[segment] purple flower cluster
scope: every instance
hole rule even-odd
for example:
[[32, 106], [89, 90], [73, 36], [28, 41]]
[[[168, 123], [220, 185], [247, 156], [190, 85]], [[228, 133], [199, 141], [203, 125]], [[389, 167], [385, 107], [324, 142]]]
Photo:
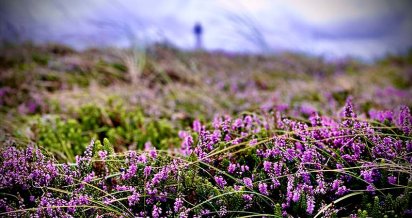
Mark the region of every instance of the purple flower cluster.
[[[356, 114], [352, 99], [348, 98], [339, 119], [323, 116], [313, 113], [309, 118], [309, 122], [305, 122], [284, 118], [277, 113], [275, 119], [264, 119], [249, 115], [242, 118], [233, 119], [229, 116], [217, 117], [213, 123], [213, 129], [202, 129], [199, 133], [198, 140], [192, 143], [193, 149], [203, 151], [195, 153], [199, 159], [206, 162], [211, 163], [210, 154], [214, 154], [213, 160], [229, 158], [230, 162], [226, 165], [221, 165], [221, 170], [240, 179], [236, 180], [225, 175], [213, 177], [216, 183], [221, 189], [231, 182], [236, 190], [241, 190], [241, 186], [254, 190], [263, 195], [283, 199], [282, 208], [287, 211], [292, 204], [296, 204], [305, 198], [307, 207], [306, 212], [311, 215], [320, 206], [317, 202], [323, 199], [336, 199], [351, 192], [352, 187], [373, 193], [378, 187], [394, 185], [397, 181], [396, 176], [390, 176], [385, 183], [381, 183], [382, 176], [387, 172], [385, 168], [378, 167], [377, 160], [382, 159], [402, 164], [405, 160], [411, 163], [411, 142], [395, 135], [386, 135], [380, 127], [375, 128], [374, 124], [363, 120]], [[373, 111], [371, 116], [380, 122], [396, 120], [394, 124], [408, 136], [411, 127], [410, 123], [411, 117], [409, 108], [401, 107], [396, 111]], [[254, 148], [260, 160], [251, 165], [241, 163], [236, 161], [251, 162], [249, 158], [236, 155], [241, 151], [245, 151]], [[269, 135], [270, 140], [256, 138], [257, 134], [263, 130], [270, 132], [272, 127], [267, 124], [275, 121], [277, 126], [273, 134]], [[219, 148], [215, 147], [220, 143], [226, 143], [226, 152], [219, 153]], [[337, 172], [332, 175], [323, 173], [323, 169], [333, 169]], [[241, 166], [253, 169], [242, 173]], [[244, 201], [250, 200], [251, 196], [243, 194]], [[256, 147], [247, 145], [256, 145], [261, 140], [267, 140]], [[279, 129], [288, 134], [279, 134]], [[253, 186], [252, 181], [256, 181], [257, 185]], [[403, 173], [396, 172], [397, 177]], [[241, 144], [252, 140], [252, 143]], [[285, 191], [282, 185], [287, 184]]]
[[[59, 164], [43, 154], [40, 149], [30, 145], [25, 149], [10, 147], [2, 148], [0, 156], [0, 192], [10, 194], [0, 200], [0, 216], [10, 212], [21, 216], [25, 215], [27, 209], [38, 216], [85, 216], [108, 213], [112, 216], [166, 217], [171, 216], [188, 217], [214, 214], [224, 216], [230, 215], [231, 211], [243, 210], [257, 212], [259, 208], [272, 214], [275, 203], [280, 203], [283, 215], [293, 215], [297, 207], [301, 207], [302, 216], [312, 215], [326, 205], [348, 194], [359, 191], [372, 195], [377, 195], [381, 189], [386, 190], [395, 187], [406, 187], [410, 175], [405, 167], [412, 163], [412, 143], [409, 138], [411, 118], [409, 108], [401, 107], [396, 111], [375, 117], [380, 122], [393, 122], [393, 128], [381, 128], [382, 125], [362, 120], [360, 115], [356, 114], [350, 98], [342, 111], [340, 119], [322, 116], [314, 112], [307, 121], [287, 118], [277, 113], [272, 116], [245, 115], [239, 118], [224, 116], [217, 116], [211, 125], [204, 125], [196, 119], [190, 131], [181, 131], [179, 135], [182, 140], [181, 154], [165, 154], [148, 143], [144, 151], [132, 151], [119, 155], [109, 155], [105, 150], [95, 151], [93, 142], [88, 146], [84, 155], [76, 157], [76, 164]], [[338, 211], [339, 207], [327, 210]]]
[[40, 187], [47, 186], [57, 177], [58, 171], [51, 160], [48, 160], [41, 152], [41, 151], [35, 148], [31, 144], [24, 150], [19, 150], [14, 147], [9, 147], [2, 150], [1, 154], [0, 181], [0, 188], [8, 187], [9, 188], [21, 188], [22, 191], [27, 190], [32, 186], [36, 186]]

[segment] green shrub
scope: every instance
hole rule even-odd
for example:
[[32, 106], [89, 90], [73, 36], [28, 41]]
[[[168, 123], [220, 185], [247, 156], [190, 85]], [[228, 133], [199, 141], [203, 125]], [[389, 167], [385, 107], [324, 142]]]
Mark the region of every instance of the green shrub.
[[116, 150], [122, 150], [131, 146], [137, 149], [144, 149], [145, 142], [151, 142], [152, 145], [158, 149], [164, 149], [175, 146], [179, 143], [177, 132], [173, 127], [170, 122], [164, 119], [146, 119], [140, 108], [133, 111], [127, 112], [121, 104], [114, 105], [110, 103], [109, 107], [101, 107], [94, 105], [86, 105], [79, 108], [73, 118], [65, 119], [59, 116], [46, 119], [38, 119], [32, 127], [36, 141], [50, 151], [56, 154], [60, 159], [74, 161], [75, 155], [81, 154], [84, 150], [90, 139], [97, 139], [102, 140], [105, 138], [112, 142]]

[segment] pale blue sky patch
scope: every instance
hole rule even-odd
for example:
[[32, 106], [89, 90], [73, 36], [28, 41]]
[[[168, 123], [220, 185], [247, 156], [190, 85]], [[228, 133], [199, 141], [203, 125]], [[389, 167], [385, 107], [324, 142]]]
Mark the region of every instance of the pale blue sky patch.
[[289, 50], [336, 57], [341, 57], [349, 55], [369, 59], [391, 52], [401, 52], [412, 46], [412, 3], [407, 1], [371, 0], [290, 0], [286, 1], [276, 0], [160, 0], [153, 1], [139, 0], [72, 0], [68, 1], [50, 0], [16, 0], [12, 1], [0, 0], [0, 30], [1, 38], [16, 39], [18, 34], [21, 40], [28, 39], [38, 42], [56, 41], [66, 43], [78, 48], [104, 45], [125, 46], [130, 45], [131, 38], [136, 38], [140, 44], [166, 40], [183, 49], [192, 49], [194, 45], [192, 26], [199, 21], [204, 27], [204, 47], [212, 51], [218, 49], [239, 52], [276, 52]]

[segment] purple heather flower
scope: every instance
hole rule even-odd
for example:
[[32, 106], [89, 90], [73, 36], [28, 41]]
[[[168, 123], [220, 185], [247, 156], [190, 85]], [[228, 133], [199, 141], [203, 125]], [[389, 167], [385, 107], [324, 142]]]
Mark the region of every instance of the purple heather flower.
[[180, 208], [181, 209], [183, 205], [183, 200], [180, 198], [176, 198], [175, 202], [174, 203], [174, 210], [176, 213], [179, 212]]
[[342, 113], [342, 115], [344, 119], [342, 123], [344, 127], [349, 127], [353, 126], [356, 122], [352, 119], [354, 119], [357, 117], [355, 112], [354, 109], [352, 102], [352, 97], [348, 97], [346, 101], [346, 103]]
[[404, 212], [405, 215], [408, 216], [408, 217], [412, 215], [412, 209], [406, 209]]
[[131, 178], [136, 174], [137, 170], [137, 166], [135, 164], [131, 164], [129, 167], [129, 168], [126, 173], [123, 172], [121, 177], [123, 180], [127, 180]]
[[182, 153], [185, 155], [190, 155], [192, 153], [192, 149], [191, 148], [194, 142], [192, 136], [190, 135], [186, 135], [188, 136], [185, 136], [182, 142], [181, 147]]
[[404, 133], [408, 135], [411, 133], [412, 133], [412, 116], [409, 107], [405, 106], [406, 105], [401, 105], [397, 110], [395, 116], [395, 123]]
[[144, 145], [144, 149], [145, 151], [149, 151], [153, 149], [153, 145], [152, 145], [151, 141], [147, 141]]
[[138, 156], [137, 161], [139, 163], [146, 164], [147, 162], [147, 157], [145, 153], [142, 153], [142, 154]]
[[149, 151], [149, 155], [152, 159], [156, 159], [157, 157], [157, 153], [156, 149], [153, 149]]
[[224, 138], [225, 141], [227, 142], [231, 141], [231, 139], [230, 134], [226, 134]]
[[340, 196], [343, 195], [349, 191], [346, 187], [347, 186], [339, 186], [337, 191], [336, 194], [336, 195]]
[[89, 174], [85, 177], [84, 177], [83, 181], [84, 183], [88, 183], [92, 181], [92, 180], [95, 176], [95, 173], [93, 172]]
[[373, 184], [369, 184], [366, 189], [366, 190], [370, 192], [374, 192], [376, 190]]
[[146, 179], [149, 175], [150, 175], [152, 167], [151, 169], [151, 166], [145, 166], [144, 171], [144, 175]]
[[308, 195], [307, 198], [307, 207], [306, 211], [308, 214], [312, 214], [315, 208], [315, 199], [313, 195]]
[[392, 121], [393, 117], [393, 112], [389, 110], [384, 111], [380, 111], [372, 109], [372, 110], [369, 111], [369, 115], [371, 119], [377, 120], [383, 123], [385, 120]]
[[301, 194], [299, 189], [297, 189], [293, 191], [292, 200], [294, 202], [295, 202], [299, 201], [300, 197]]
[[234, 130], [242, 127], [243, 123], [243, 120], [239, 118], [240, 119], [236, 119], [232, 125], [232, 127]]
[[253, 194], [243, 194], [242, 197], [244, 201], [248, 202], [252, 200], [253, 196]]
[[362, 175], [364, 180], [369, 183], [373, 183], [373, 172], [370, 170], [364, 170], [366, 171], [361, 171], [361, 175]]
[[242, 172], [248, 171], [249, 169], [250, 168], [246, 165], [242, 165], [240, 168]]
[[98, 154], [101, 160], [105, 160], [107, 156], [107, 151], [102, 151], [102, 150], [98, 152]]
[[210, 138], [212, 142], [213, 143], [217, 143], [221, 137], [221, 131], [217, 130], [214, 130], [210, 137]]
[[250, 146], [253, 146], [257, 144], [258, 143], [257, 139], [252, 139], [249, 143]]
[[200, 121], [197, 119], [193, 121], [193, 130], [198, 133], [200, 133], [202, 131], [202, 127]]
[[314, 113], [315, 111], [316, 113], [316, 109], [311, 105], [306, 103], [307, 104], [302, 104], [300, 108], [301, 113], [305, 115], [310, 115]]
[[342, 182], [342, 181], [337, 179], [333, 181], [332, 186], [332, 190], [337, 190]]
[[162, 212], [162, 211], [161, 207], [159, 207], [156, 205], [154, 205], [152, 211], [152, 217], [155, 218], [159, 218]]
[[244, 182], [245, 186], [251, 189], [253, 188], [253, 184], [251, 179], [248, 177], [244, 177], [243, 180], [243, 184]]
[[236, 169], [236, 164], [230, 163], [227, 170], [228, 170], [229, 173], [234, 173]]
[[200, 214], [204, 216], [209, 215], [210, 215], [210, 210], [206, 209], [201, 209]]
[[345, 106], [343, 110], [343, 116], [347, 118], [356, 118], [356, 112], [355, 114], [354, 109], [352, 101], [352, 97], [351, 96], [347, 98]]
[[87, 205], [89, 202], [89, 198], [85, 195], [81, 195], [77, 197], [78, 206], [79, 205]]
[[227, 215], [227, 207], [224, 205], [222, 205], [219, 210], [218, 213], [219, 217], [225, 217], [223, 216]]
[[397, 181], [397, 178], [394, 176], [389, 176], [388, 179], [388, 183], [392, 185], [395, 185]]
[[216, 184], [217, 182], [217, 185], [223, 189], [224, 187], [227, 183], [222, 176], [216, 176], [214, 177]]
[[317, 152], [311, 149], [310, 150], [306, 150], [303, 154], [302, 157], [302, 161], [305, 163], [311, 163], [313, 160], [313, 156], [316, 156], [313, 154], [317, 154], [315, 153]]
[[249, 115], [247, 115], [244, 119], [244, 121], [243, 121], [246, 127], [247, 128], [251, 128], [253, 120], [253, 118]]
[[265, 183], [259, 183], [258, 188], [260, 193], [264, 195], [269, 195], [267, 188], [267, 184]]
[[320, 126], [322, 125], [321, 121], [321, 117], [317, 114], [319, 113], [314, 112], [309, 118], [310, 123], [311, 121], [311, 126], [314, 127]]
[[264, 161], [263, 166], [264, 171], [266, 172], [270, 172], [270, 171], [272, 167], [272, 163], [268, 161]]

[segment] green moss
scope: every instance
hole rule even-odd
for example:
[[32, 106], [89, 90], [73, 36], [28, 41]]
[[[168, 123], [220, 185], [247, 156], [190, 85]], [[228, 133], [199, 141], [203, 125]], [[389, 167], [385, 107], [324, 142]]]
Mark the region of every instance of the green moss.
[[[146, 142], [151, 142], [153, 146], [159, 149], [164, 149], [179, 145], [180, 139], [178, 138], [176, 129], [165, 119], [146, 119], [142, 111], [139, 109], [127, 112], [121, 104], [113, 105], [106, 108], [90, 104], [79, 108], [76, 111], [75, 117], [65, 120], [58, 116], [47, 120], [38, 120], [32, 127], [37, 139], [38, 143], [42, 145], [47, 149], [55, 153], [59, 154], [60, 159], [74, 160], [74, 156], [82, 153], [90, 140], [95, 139], [103, 140], [104, 147], [108, 149], [114, 147], [114, 150], [108, 150], [109, 154], [113, 153], [115, 149], [119, 149], [131, 145], [135, 145], [137, 149], [143, 149]], [[114, 143], [112, 147], [110, 142]]]
[[43, 66], [47, 65], [49, 61], [49, 56], [43, 53], [33, 53], [32, 56], [32, 60], [36, 63]]

